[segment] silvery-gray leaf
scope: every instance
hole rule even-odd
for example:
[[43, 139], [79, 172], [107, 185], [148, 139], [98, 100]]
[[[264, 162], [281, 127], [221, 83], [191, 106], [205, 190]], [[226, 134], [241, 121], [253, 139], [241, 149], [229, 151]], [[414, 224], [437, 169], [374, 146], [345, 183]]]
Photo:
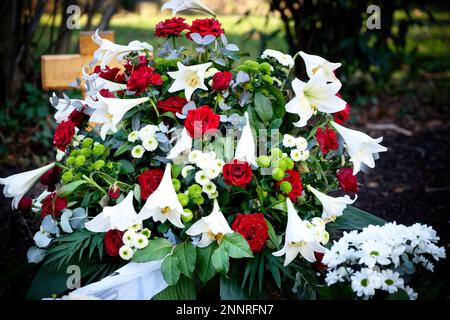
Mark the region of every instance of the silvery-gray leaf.
[[168, 142], [169, 140], [167, 136], [163, 133], [162, 132], [158, 132], [157, 134], [156, 132], [156, 137], [159, 142], [164, 143]]
[[174, 245], [176, 245], [179, 241], [179, 240], [176, 236], [172, 231], [170, 227], [165, 234], [164, 232], [163, 234], [163, 238], [164, 237], [170, 242]]
[[191, 33], [190, 36], [193, 41], [198, 44], [201, 45], [203, 44], [203, 40], [202, 36], [198, 33]]
[[94, 110], [94, 109], [88, 106], [89, 107], [87, 107], [82, 111], [86, 114], [89, 115], [89, 116], [93, 114]]
[[226, 102], [220, 101], [219, 104], [219, 108], [224, 111], [226, 111], [231, 109], [232, 108], [225, 103]]
[[226, 35], [222, 33], [220, 36], [221, 38], [221, 40], [225, 47], [226, 46], [228, 45], [228, 40], [226, 36], [224, 36]]
[[220, 122], [228, 122], [228, 117], [225, 115], [220, 115]]
[[92, 68], [96, 66], [94, 65], [97, 65], [98, 60], [95, 56], [92, 61], [89, 63], [89, 67]]
[[54, 221], [52, 216], [50, 215], [46, 215], [48, 216], [45, 216], [41, 223], [41, 227], [47, 232], [51, 234], [56, 234], [58, 231], [57, 223]]
[[120, 194], [120, 195], [116, 201], [117, 204], [123, 201], [124, 197], [125, 198], [123, 194]]
[[166, 158], [161, 156], [155, 156], [154, 159], [163, 163], [166, 164], [170, 162], [171, 161]]
[[168, 133], [168, 128], [162, 121], [158, 126], [161, 132], [164, 133]]
[[73, 82], [69, 82], [69, 86], [72, 87], [76, 88], [77, 86], [78, 88], [78, 83], [75, 81], [71, 81]]
[[135, 199], [139, 202], [141, 202], [141, 188], [139, 184], [135, 184], [133, 191], [134, 191], [134, 195]]
[[231, 44], [226, 45], [225, 49], [229, 51], [230, 51], [234, 52], [239, 51], [239, 47], [235, 44], [229, 43]]
[[161, 143], [159, 143], [159, 147], [162, 151], [167, 153], [168, 152], [169, 152], [171, 148], [171, 145], [168, 140], [167, 142]]
[[134, 96], [136, 91], [132, 91], [126, 90], [124, 94], [128, 96]]
[[196, 50], [196, 52], [200, 53], [204, 53], [205, 52], [205, 48], [203, 47], [197, 47]]
[[54, 92], [53, 94], [49, 99], [52, 106], [55, 107], [59, 104], [59, 99]]
[[244, 126], [247, 124], [247, 120], [245, 116], [241, 116], [243, 117], [240, 117], [240, 123], [243, 127]]
[[76, 111], [81, 111], [83, 107], [83, 103], [80, 101], [75, 101], [71, 104], [78, 110]]
[[63, 97], [67, 104], [70, 104], [70, 98], [64, 93], [63, 92]]
[[236, 80], [235, 85], [237, 85], [241, 83], [245, 83], [251, 80], [250, 79], [249, 75], [245, 72], [243, 71], [239, 71], [236, 76]]
[[222, 66], [226, 66], [226, 61], [224, 59], [220, 58], [217, 58], [212, 60], [217, 64], [221, 65]]
[[138, 131], [140, 128], [140, 119], [138, 115], [134, 115], [136, 116], [133, 116], [131, 124], [132, 124], [132, 130], [134, 131]]
[[247, 91], [241, 95], [239, 99], [239, 103], [241, 107], [245, 106], [245, 105], [250, 103], [252, 101], [252, 97], [250, 93]]
[[225, 99], [228, 98], [229, 94], [229, 92], [227, 89], [224, 93], [223, 91], [223, 96]]
[[85, 223], [88, 221], [87, 216], [87, 211], [83, 208], [80, 207], [73, 210], [72, 211], [72, 217], [70, 220], [70, 224], [73, 229], [80, 229], [84, 228]]
[[184, 118], [185, 120], [187, 116], [185, 115], [179, 114], [181, 113], [176, 112], [176, 117], [183, 120]]
[[182, 114], [185, 115], [187, 115], [188, 111], [196, 109], [196, 107], [195, 102], [191, 101], [189, 102], [183, 106], [182, 110]]
[[70, 224], [69, 220], [72, 216], [72, 211], [68, 209], [64, 209], [60, 219], [60, 225], [63, 231], [67, 233], [72, 233], [73, 231], [73, 230]]
[[216, 37], [212, 35], [206, 35], [203, 39], [202, 41], [202, 45], [208, 45], [212, 43], [212, 42], [216, 40]]
[[232, 125], [237, 126], [240, 122], [240, 116], [236, 113], [234, 113], [228, 117], [228, 120]]
[[40, 263], [44, 258], [45, 254], [45, 250], [41, 249], [36, 246], [33, 246], [29, 248], [27, 252], [27, 259], [29, 263]]

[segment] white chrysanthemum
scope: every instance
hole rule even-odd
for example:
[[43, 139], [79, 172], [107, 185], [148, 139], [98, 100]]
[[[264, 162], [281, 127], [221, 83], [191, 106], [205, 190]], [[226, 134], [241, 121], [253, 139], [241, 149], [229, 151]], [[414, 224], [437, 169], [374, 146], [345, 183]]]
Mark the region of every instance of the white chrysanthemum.
[[261, 56], [262, 59], [272, 58], [282, 65], [290, 69], [294, 67], [295, 63], [293, 59], [289, 54], [285, 54], [282, 52], [276, 50], [270, 49], [266, 49]]
[[310, 154], [310, 151], [308, 150], [304, 150], [306, 151], [302, 151], [302, 154], [301, 161], [305, 161], [309, 158]]
[[352, 282], [351, 283], [352, 289], [354, 290], [358, 297], [368, 298], [375, 295], [375, 289], [380, 289], [380, 277], [379, 273], [371, 269], [367, 268], [364, 268], [354, 273], [351, 278]]
[[395, 293], [397, 292], [399, 288], [403, 288], [404, 286], [404, 281], [401, 277], [400, 279], [400, 274], [391, 270], [387, 269], [389, 270], [382, 270], [380, 277], [381, 279], [381, 289], [387, 291], [391, 294]]
[[390, 247], [383, 242], [371, 239], [364, 242], [361, 246], [360, 258], [359, 262], [367, 265], [369, 268], [373, 268], [376, 264], [383, 265], [387, 265], [391, 263], [391, 260], [389, 259], [390, 251]]
[[215, 165], [219, 170], [221, 172], [225, 164], [225, 161], [221, 159], [216, 159], [214, 163], [215, 163]]
[[203, 185], [202, 191], [207, 194], [209, 195], [213, 194], [217, 191], [217, 187], [216, 186], [213, 182], [210, 181]]
[[208, 194], [208, 198], [212, 200], [215, 199], [217, 199], [219, 195], [219, 194], [217, 191], [211, 194]]
[[142, 144], [145, 149], [145, 150], [149, 151], [153, 151], [157, 149], [158, 147], [158, 142], [156, 138], [154, 137], [150, 137], [143, 140], [143, 144]]
[[142, 158], [143, 154], [144, 156], [145, 151], [144, 147], [141, 145], [137, 145], [131, 150], [131, 154], [133, 158], [138, 158], [136, 159]]
[[201, 155], [202, 154], [201, 151], [197, 150], [194, 150], [189, 153], [188, 158], [189, 162], [195, 164]]
[[194, 166], [190, 165], [187, 165], [182, 169], [181, 174], [183, 178], [186, 178], [190, 171], [195, 169]]
[[134, 246], [134, 239], [136, 235], [135, 231], [129, 230], [123, 234], [122, 240], [125, 246], [132, 247]]
[[215, 159], [215, 152], [214, 154], [208, 153], [203, 153], [199, 155], [196, 162], [196, 165], [203, 170], [204, 170], [211, 165], [211, 164]]
[[405, 291], [408, 295], [411, 301], [412, 300], [416, 300], [418, 296], [418, 295], [411, 287], [407, 286], [404, 289]]
[[294, 147], [296, 144], [296, 138], [294, 136], [287, 134], [286, 133], [283, 137], [283, 146], [287, 147], [288, 148]]
[[202, 186], [206, 185], [210, 181], [207, 176], [205, 172], [206, 171], [200, 170], [195, 175], [195, 181]]
[[119, 250], [119, 255], [122, 259], [126, 260], [130, 260], [133, 256], [134, 255], [134, 251], [129, 246], [123, 245]]
[[133, 243], [136, 248], [141, 249], [145, 248], [148, 244], [148, 239], [145, 235], [141, 234], [136, 234], [136, 235], [134, 238], [134, 239]]
[[138, 223], [136, 223], [129, 227], [129, 230], [131, 230], [135, 232], [136, 232], [140, 231], [143, 227], [142, 224]]
[[218, 167], [214, 165], [215, 166], [208, 167], [204, 170], [207, 177], [212, 180], [213, 179], [217, 177], [220, 173], [221, 171]]
[[156, 132], [160, 131], [158, 126], [154, 125], [147, 125], [145, 126], [139, 130], [139, 138], [143, 141], [151, 137], [154, 137], [156, 133]]
[[295, 144], [296, 148], [300, 150], [301, 151], [305, 151], [307, 149], [308, 145], [308, 143], [306, 139], [302, 137], [297, 137], [295, 140]]
[[139, 132], [137, 131], [133, 131], [128, 135], [127, 140], [132, 143], [133, 143], [139, 139]]
[[303, 159], [303, 155], [302, 151], [301, 151], [297, 149], [292, 149], [294, 150], [291, 150], [290, 154], [290, 158], [295, 162], [301, 161]]
[[327, 273], [325, 280], [327, 285], [330, 286], [338, 282], [343, 282], [345, 281], [347, 276], [351, 275], [352, 269], [348, 268], [347, 269], [343, 267], [340, 267], [335, 270], [332, 270]]

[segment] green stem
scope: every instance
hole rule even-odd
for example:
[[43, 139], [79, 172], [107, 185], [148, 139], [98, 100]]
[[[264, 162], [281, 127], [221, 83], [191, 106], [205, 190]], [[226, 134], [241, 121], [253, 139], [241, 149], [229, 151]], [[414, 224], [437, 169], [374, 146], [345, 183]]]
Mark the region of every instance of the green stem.
[[106, 194], [107, 194], [107, 191], [106, 191], [100, 186], [91, 178], [90, 178], [85, 175], [82, 176], [82, 177], [93, 186], [103, 193]]

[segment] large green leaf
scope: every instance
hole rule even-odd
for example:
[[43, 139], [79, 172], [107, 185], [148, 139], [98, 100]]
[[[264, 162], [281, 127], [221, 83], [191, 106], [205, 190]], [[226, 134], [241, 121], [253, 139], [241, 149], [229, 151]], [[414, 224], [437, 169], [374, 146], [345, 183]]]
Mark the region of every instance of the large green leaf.
[[356, 208], [352, 206], [348, 206], [344, 211], [342, 216], [338, 217], [335, 222], [327, 225], [327, 227], [331, 229], [352, 230], [357, 229], [361, 229], [369, 225], [385, 225], [386, 221], [376, 216], [362, 210]]
[[265, 96], [262, 93], [258, 92], [255, 95], [254, 106], [255, 104], [255, 110], [259, 116], [263, 121], [267, 123], [268, 122], [273, 118], [273, 109], [272, 104], [269, 98]]
[[214, 243], [204, 248], [197, 248], [197, 263], [198, 275], [201, 281], [204, 283], [208, 282], [216, 273], [216, 270], [213, 265], [211, 257], [215, 248], [217, 248], [217, 244]]
[[229, 257], [227, 251], [225, 247], [221, 245], [219, 245], [215, 250], [212, 255], [211, 257], [213, 265], [217, 272], [218, 272], [225, 275], [228, 272], [229, 268]]
[[150, 240], [148, 246], [141, 250], [137, 250], [133, 256], [132, 261], [137, 262], [146, 262], [163, 259], [165, 257], [172, 251], [172, 244], [166, 239], [162, 238], [158, 238], [153, 240]]
[[259, 293], [258, 290], [254, 290], [250, 295], [249, 290], [242, 289], [243, 275], [245, 267], [242, 263], [233, 263], [227, 276], [221, 275], [220, 280], [220, 298], [223, 300], [255, 300], [259, 299], [264, 300], [269, 298], [268, 292], [264, 289]]
[[175, 286], [170, 286], [164, 290], [153, 297], [154, 300], [195, 300], [196, 298], [195, 282], [193, 280], [181, 275], [179, 280]]
[[62, 187], [58, 188], [58, 193], [60, 197], [66, 197], [72, 193], [79, 187], [84, 184], [88, 182], [84, 180], [79, 180], [60, 186]]
[[173, 255], [168, 255], [164, 260], [161, 266], [161, 270], [165, 281], [171, 286], [176, 284], [178, 281], [180, 277], [180, 271], [178, 267], [178, 261], [177, 257]]
[[178, 260], [178, 265], [180, 272], [189, 278], [193, 277], [191, 276], [195, 268], [196, 256], [196, 249], [191, 242], [185, 242], [179, 244], [175, 247], [174, 254]]
[[232, 232], [234, 233], [229, 233], [224, 236], [221, 242], [220, 246], [224, 246], [227, 251], [229, 256], [233, 258], [249, 258], [254, 257], [248, 243], [242, 235], [236, 232]]

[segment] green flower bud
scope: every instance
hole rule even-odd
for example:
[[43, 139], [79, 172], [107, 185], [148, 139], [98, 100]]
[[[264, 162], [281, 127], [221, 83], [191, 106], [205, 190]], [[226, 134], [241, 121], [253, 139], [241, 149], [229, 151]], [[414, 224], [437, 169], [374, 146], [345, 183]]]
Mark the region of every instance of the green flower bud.
[[270, 149], [270, 153], [273, 159], [278, 159], [282, 157], [282, 150], [276, 147]]
[[193, 214], [191, 210], [187, 209], [185, 209], [183, 214], [181, 216], [183, 222], [188, 222], [192, 220], [193, 216]]
[[81, 155], [79, 155], [78, 157], [77, 155], [75, 162], [76, 166], [83, 166], [85, 164], [86, 160], [85, 156]]
[[270, 157], [266, 155], [262, 155], [257, 158], [257, 164], [261, 167], [266, 168], [270, 166], [271, 162], [271, 161]]
[[80, 151], [77, 149], [75, 150], [73, 150], [70, 154], [70, 156], [74, 157], [78, 157], [76, 156], [80, 155]]
[[83, 148], [87, 148], [91, 146], [93, 143], [94, 142], [92, 138], [86, 137], [88, 138], [85, 138], [82, 142], [82, 146]]
[[72, 166], [75, 162], [76, 158], [73, 156], [69, 156], [66, 160], [66, 165], [68, 166]]
[[266, 82], [270, 84], [273, 84], [274, 81], [272, 77], [268, 75], [264, 75], [260, 77], [262, 78], [261, 79]]
[[286, 163], [286, 167], [288, 170], [292, 170], [294, 167], [294, 162], [293, 160], [289, 158], [285, 158], [284, 160]]
[[286, 159], [288, 158], [283, 158], [279, 160], [278, 163], [278, 167], [284, 171], [287, 169], [287, 163]]
[[66, 172], [62, 175], [62, 177], [61, 178], [63, 183], [68, 183], [72, 181], [73, 181], [73, 174], [71, 170], [70, 170]]
[[200, 197], [196, 197], [193, 201], [194, 203], [198, 205], [202, 205], [204, 202], [204, 197], [202, 196], [198, 196]]
[[286, 199], [286, 197], [282, 194], [277, 194], [278, 201], [279, 199], [281, 201]]
[[259, 72], [259, 63], [255, 61], [249, 60], [248, 60], [244, 63], [248, 68], [250, 73], [255, 73]]
[[163, 82], [167, 82], [168, 81], [168, 77], [166, 75], [162, 75], [161, 78], [161, 79]]
[[200, 196], [201, 196], [202, 191], [202, 187], [201, 186], [197, 184], [193, 184], [188, 188], [188, 192], [189, 198], [194, 199]]
[[180, 203], [183, 207], [187, 206], [189, 202], [189, 197], [182, 193], [178, 193], [180, 194], [177, 194], [178, 199]]
[[181, 186], [181, 184], [179, 180], [177, 179], [172, 179], [172, 183], [176, 192], [178, 192], [180, 190]]
[[265, 75], [269, 75], [271, 72], [272, 68], [270, 64], [266, 62], [264, 62], [259, 65], [259, 69], [261, 72], [267, 74]]
[[95, 171], [96, 169], [97, 171], [101, 169], [105, 164], [105, 161], [103, 160], [97, 160], [94, 164]]
[[92, 150], [92, 151], [95, 156], [99, 156], [103, 154], [105, 151], [105, 146], [102, 146], [104, 145], [97, 143], [99, 144], [95, 144]]
[[239, 65], [237, 68], [238, 71], [242, 71], [248, 73], [249, 73], [250, 70], [248, 66], [244, 65]]
[[80, 150], [80, 154], [86, 157], [88, 157], [91, 155], [91, 151], [90, 148], [83, 148]]
[[281, 181], [284, 177], [285, 173], [282, 169], [278, 168], [274, 168], [272, 171], [272, 175], [273, 179], [277, 181]]
[[148, 228], [144, 228], [141, 232], [141, 234], [147, 237], [148, 238], [150, 238], [151, 234], [151, 232]]
[[292, 186], [290, 182], [288, 181], [285, 181], [281, 182], [280, 186], [280, 190], [285, 193], [288, 194], [292, 191]]

